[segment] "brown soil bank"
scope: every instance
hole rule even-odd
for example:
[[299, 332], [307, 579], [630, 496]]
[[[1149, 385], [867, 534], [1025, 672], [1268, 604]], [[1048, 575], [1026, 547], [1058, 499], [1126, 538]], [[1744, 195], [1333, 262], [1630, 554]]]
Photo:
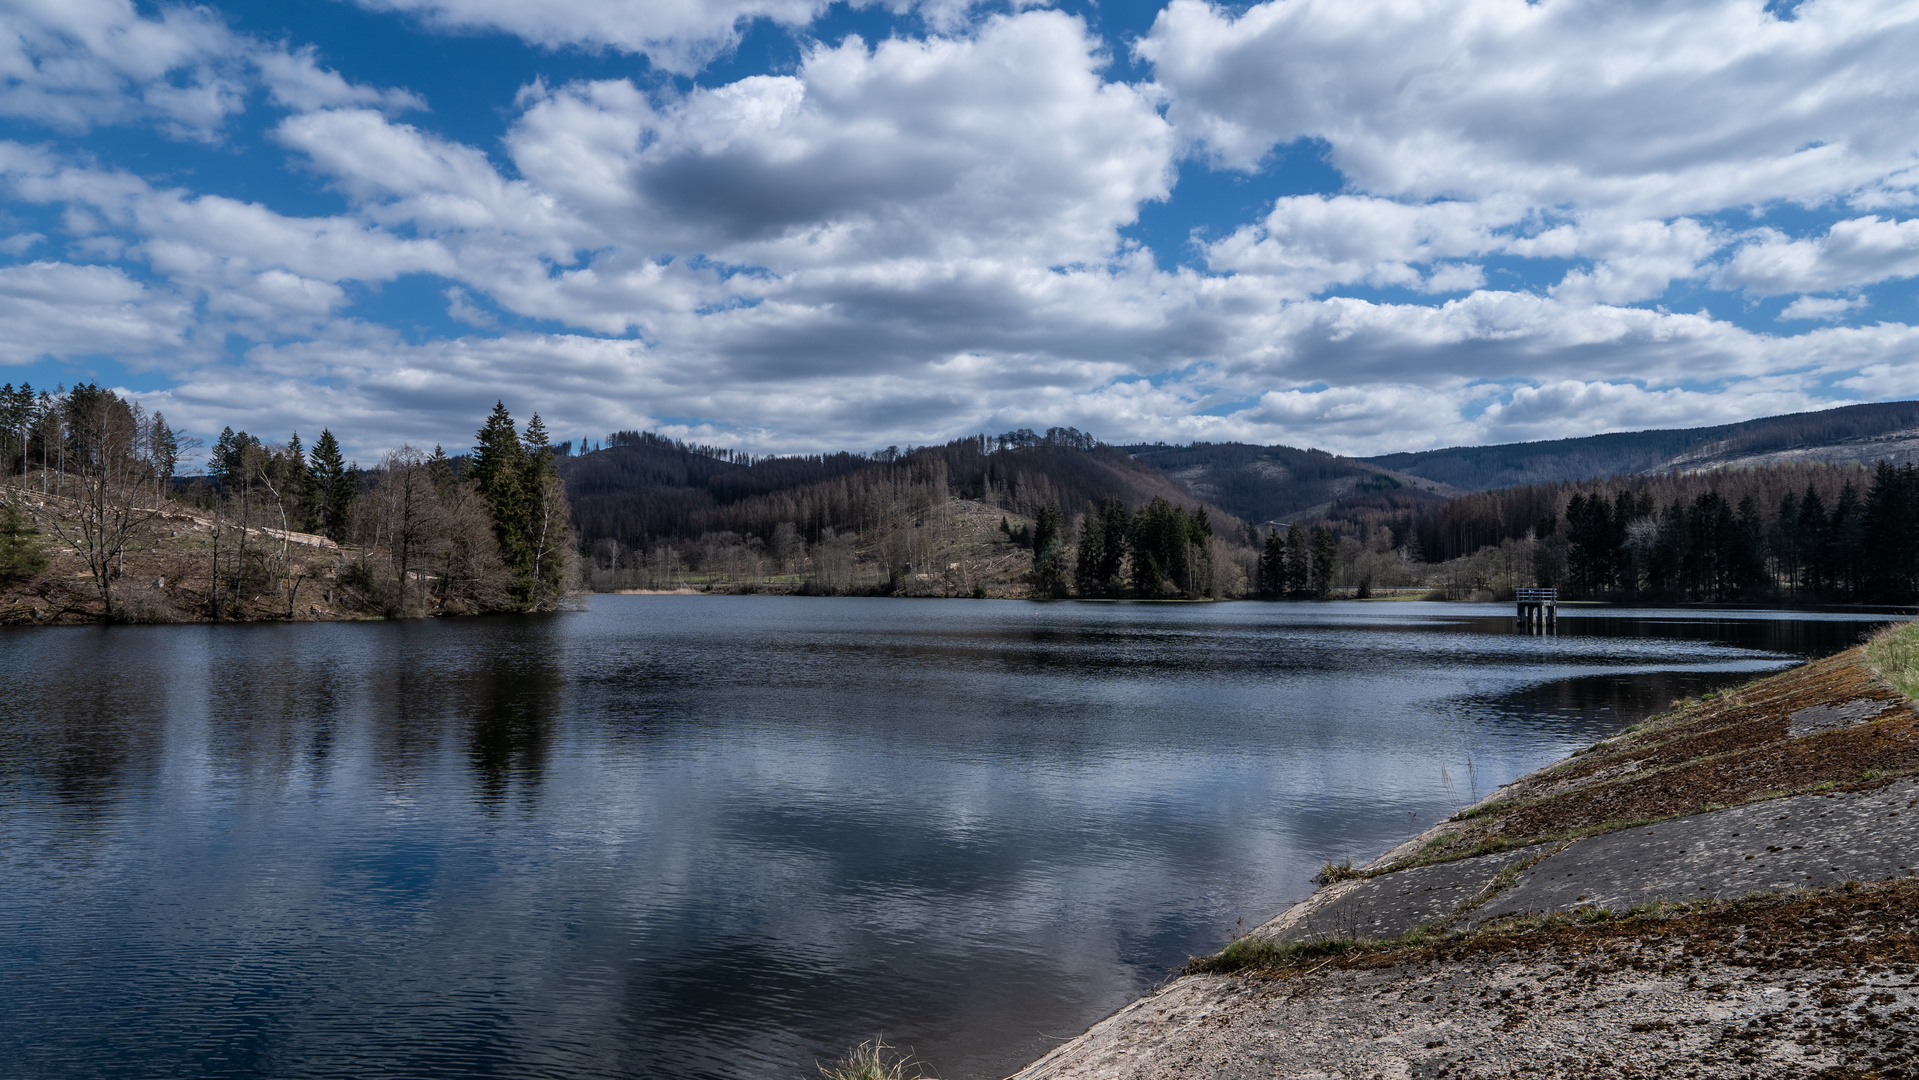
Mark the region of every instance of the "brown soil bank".
[[[391, 545], [342, 545], [320, 536], [256, 525], [244, 528], [229, 519], [169, 501], [160, 510], [146, 509], [108, 565], [113, 599], [112, 622], [173, 623], [220, 621], [307, 621], [459, 615], [521, 609], [509, 602], [507, 573], [496, 556], [479, 574], [447, 547], [415, 549], [409, 562], [396, 559]], [[0, 492], [0, 499], [14, 499], [34, 530], [28, 540], [39, 552], [43, 566], [24, 576], [0, 577], [0, 625], [75, 625], [109, 621], [97, 579], [79, 546], [61, 537], [79, 535], [77, 507], [72, 500], [18, 488]]]
[[1919, 670], [1919, 625], [1907, 625], [1864, 646], [1673, 710], [1516, 783], [1362, 869], [1331, 874], [1338, 881], [1022, 1071], [1019, 1080], [1076, 1077], [1919, 1077], [1919, 720], [1908, 690]]

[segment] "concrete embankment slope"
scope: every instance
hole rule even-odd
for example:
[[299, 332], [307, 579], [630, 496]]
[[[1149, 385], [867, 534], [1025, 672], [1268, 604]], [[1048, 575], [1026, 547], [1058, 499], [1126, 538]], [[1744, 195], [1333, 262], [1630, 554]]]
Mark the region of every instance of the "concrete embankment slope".
[[1015, 1080], [1158, 1077], [1822, 1076], [1919, 1078], [1919, 711], [1894, 684], [1910, 685], [1919, 651], [1919, 624], [1862, 647], [1678, 708], [1518, 782], [1347, 876], [1017, 1074]]

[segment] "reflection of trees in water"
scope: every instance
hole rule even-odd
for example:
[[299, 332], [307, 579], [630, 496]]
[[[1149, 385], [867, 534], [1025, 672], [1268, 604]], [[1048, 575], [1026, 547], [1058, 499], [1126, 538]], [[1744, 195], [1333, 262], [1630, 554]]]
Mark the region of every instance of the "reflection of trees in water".
[[539, 792], [548, 750], [549, 728], [560, 699], [561, 675], [550, 662], [516, 666], [492, 676], [485, 699], [469, 724], [468, 756], [475, 773], [480, 803], [491, 808], [502, 805], [517, 780], [523, 801], [532, 802]]
[[129, 790], [151, 781], [164, 746], [166, 696], [154, 672], [120, 662], [114, 653], [115, 631], [104, 627], [73, 631], [25, 631], [8, 635], [6, 663], [0, 665], [0, 686], [7, 687], [0, 699], [0, 799], [11, 799], [17, 786], [38, 787], [86, 821], [97, 820]]
[[1533, 716], [1552, 715], [1633, 722], [1660, 709], [1675, 699], [1725, 681], [1744, 681], [1754, 677], [1752, 672], [1724, 673], [1655, 672], [1626, 674], [1602, 674], [1570, 678], [1519, 690], [1502, 696], [1498, 703], [1502, 710]]
[[127, 713], [113, 687], [94, 673], [73, 672], [54, 676], [25, 691], [31, 698], [19, 702], [21, 715], [40, 718], [38, 723], [13, 731], [26, 736], [5, 739], [1, 771], [12, 776], [43, 776], [52, 794], [64, 804], [96, 813], [107, 810], [135, 777], [151, 775], [162, 746], [161, 723], [148, 715]]
[[551, 726], [567, 699], [566, 652], [552, 616], [533, 616], [521, 620], [504, 617], [390, 627], [402, 640], [376, 663], [369, 662], [364, 695], [374, 758], [390, 784], [405, 785], [417, 773], [430, 771], [453, 746], [463, 743], [478, 784], [478, 801], [487, 806], [499, 805], [517, 784], [529, 799], [536, 793], [544, 771]]
[[1702, 609], [1674, 618], [1671, 610], [1656, 619], [1636, 617], [1627, 610], [1614, 614], [1586, 614], [1575, 609], [1560, 609], [1561, 634], [1652, 640], [1676, 640], [1709, 642], [1720, 645], [1812, 658], [1823, 657], [1857, 645], [1878, 626], [1870, 613], [1861, 613], [1854, 619], [1835, 621], [1795, 618], [1731, 619], [1715, 618], [1711, 609]]
[[320, 781], [330, 769], [330, 751], [339, 721], [352, 714], [362, 674], [330, 649], [314, 646], [318, 629], [310, 633], [284, 633], [281, 628], [245, 627], [223, 632], [206, 668], [204, 708], [208, 717], [207, 750], [210, 763], [225, 775], [245, 775], [260, 784], [283, 788], [304, 770]]

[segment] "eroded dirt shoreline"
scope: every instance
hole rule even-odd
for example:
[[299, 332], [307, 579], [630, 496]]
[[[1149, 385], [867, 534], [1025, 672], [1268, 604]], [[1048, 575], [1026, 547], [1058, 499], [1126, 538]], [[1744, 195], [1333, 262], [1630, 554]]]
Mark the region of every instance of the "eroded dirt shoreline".
[[1016, 1080], [1158, 1077], [1818, 1076], [1919, 1078], [1919, 724], [1913, 702], [1877, 678], [1858, 648], [1671, 710], [1632, 730], [1528, 776], [1345, 877], [1016, 1074]]

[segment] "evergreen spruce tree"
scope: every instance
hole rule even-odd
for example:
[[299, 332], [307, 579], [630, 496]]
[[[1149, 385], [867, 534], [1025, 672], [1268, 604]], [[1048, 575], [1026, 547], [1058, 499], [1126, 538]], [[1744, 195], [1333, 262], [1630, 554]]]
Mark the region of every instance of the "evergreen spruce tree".
[[477, 433], [469, 470], [492, 515], [495, 531], [505, 563], [518, 572], [526, 565], [524, 452], [514, 423], [501, 401], [497, 403], [485, 424]]
[[1106, 594], [1113, 595], [1118, 591], [1127, 550], [1130, 527], [1130, 514], [1119, 498], [1109, 496], [1102, 501], [1100, 512], [1102, 537], [1100, 562], [1097, 567], [1097, 578]]
[[1209, 515], [1204, 507], [1199, 507], [1186, 516], [1187, 533], [1186, 541], [1191, 549], [1187, 557], [1188, 577], [1185, 585], [1189, 598], [1211, 597], [1214, 591], [1213, 570], [1210, 543], [1213, 533]]
[[1057, 506], [1048, 504], [1039, 508], [1036, 514], [1033, 529], [1033, 546], [1036, 562], [1046, 549], [1059, 540], [1063, 519], [1063, 515]]
[[1862, 529], [1861, 499], [1854, 484], [1847, 482], [1842, 487], [1831, 514], [1829, 531], [1834, 588], [1845, 598], [1851, 600], [1857, 599], [1860, 582], [1859, 563]]
[[1337, 567], [1338, 555], [1337, 541], [1331, 529], [1323, 524], [1313, 529], [1311, 545], [1312, 571], [1312, 586], [1315, 597], [1324, 598], [1329, 595]]
[[1065, 544], [1062, 538], [1063, 514], [1057, 505], [1049, 504], [1038, 508], [1034, 527], [1034, 559], [1032, 569], [1033, 594], [1035, 598], [1058, 598], [1067, 595]]
[[1105, 594], [1099, 571], [1103, 554], [1104, 538], [1099, 508], [1089, 501], [1083, 519], [1077, 546], [1075, 582], [1080, 596], [1097, 596]]
[[1300, 526], [1296, 523], [1290, 526], [1285, 539], [1285, 592], [1288, 596], [1299, 597], [1309, 595], [1311, 577], [1306, 537]]
[[229, 425], [222, 430], [208, 459], [207, 474], [218, 481], [225, 481], [237, 461], [237, 448], [239, 438]]
[[179, 437], [168, 425], [163, 413], [156, 411], [151, 418], [150, 436], [156, 472], [161, 481], [170, 483], [177, 469], [180, 450]]
[[1282, 599], [1287, 589], [1286, 564], [1287, 554], [1286, 535], [1276, 528], [1267, 533], [1258, 564], [1258, 592], [1264, 599]]
[[1830, 590], [1833, 578], [1830, 525], [1824, 506], [1824, 502], [1816, 488], [1809, 484], [1800, 503], [1798, 531], [1804, 579], [1810, 590], [1816, 594]]
[[440, 444], [436, 444], [432, 454], [427, 463], [427, 469], [437, 488], [443, 492], [456, 480], [451, 461]]
[[338, 542], [343, 539], [346, 523], [346, 511], [357, 488], [348, 488], [347, 472], [339, 444], [328, 428], [315, 442], [308, 463], [308, 489], [311, 495], [307, 504], [306, 531], [323, 535]]
[[525, 516], [520, 528], [526, 554], [519, 565], [509, 562], [522, 577], [522, 593], [529, 606], [540, 607], [555, 601], [564, 590], [565, 553], [572, 540], [564, 489], [554, 462], [555, 456], [541, 418], [536, 412], [529, 421], [521, 443], [520, 471], [521, 505]]

